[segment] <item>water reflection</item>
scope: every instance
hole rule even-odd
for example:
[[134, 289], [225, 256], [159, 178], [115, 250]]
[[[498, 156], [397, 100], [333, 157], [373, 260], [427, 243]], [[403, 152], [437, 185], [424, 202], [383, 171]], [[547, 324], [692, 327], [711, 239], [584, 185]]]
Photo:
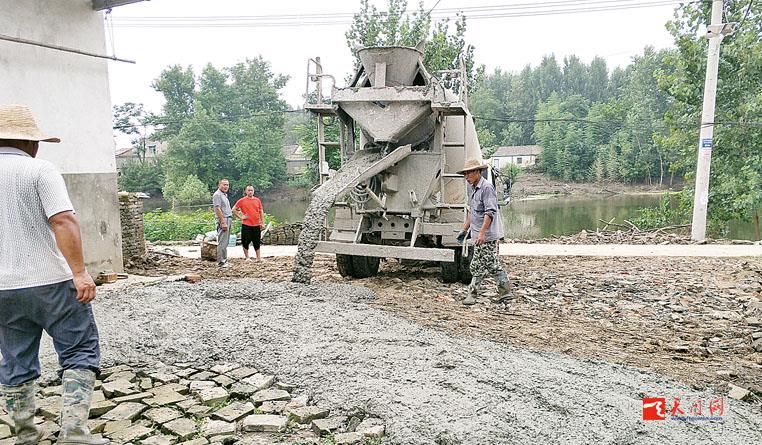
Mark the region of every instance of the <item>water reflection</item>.
[[[528, 239], [545, 238], [554, 235], [568, 235], [577, 233], [584, 229], [593, 231], [604, 224], [598, 220], [608, 221], [614, 216], [619, 224], [625, 219], [635, 218], [639, 208], [658, 207], [662, 195], [651, 194], [645, 195], [616, 195], [605, 197], [561, 197], [537, 200], [515, 201], [500, 208], [507, 238]], [[301, 222], [308, 205], [305, 201], [273, 201], [263, 200], [263, 206], [265, 211], [275, 217], [278, 221], [286, 223]], [[753, 239], [752, 223], [734, 221], [729, 224], [728, 239]], [[145, 203], [146, 210], [158, 208], [168, 209], [168, 204], [160, 198], [153, 198]], [[329, 220], [333, 220], [330, 213]]]

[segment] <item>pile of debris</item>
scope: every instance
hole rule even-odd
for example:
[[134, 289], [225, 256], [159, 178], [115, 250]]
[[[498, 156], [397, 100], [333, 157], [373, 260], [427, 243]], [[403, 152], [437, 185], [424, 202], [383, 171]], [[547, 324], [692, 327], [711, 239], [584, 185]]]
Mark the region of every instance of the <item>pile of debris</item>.
[[[147, 368], [124, 365], [103, 369], [97, 382], [90, 413], [89, 426], [92, 432], [109, 438], [113, 444], [172, 445], [230, 444], [240, 440], [246, 443], [270, 443], [275, 440], [287, 444], [355, 444], [378, 443], [386, 428], [380, 419], [368, 417], [362, 411], [345, 416], [332, 415], [329, 410], [310, 404], [309, 395], [292, 395], [297, 386], [277, 381], [276, 376], [263, 373], [254, 368], [235, 364], [218, 364], [207, 369], [188, 363], [179, 363], [173, 366], [158, 365]], [[61, 382], [54, 382], [39, 390], [37, 421], [44, 433], [41, 445], [52, 445], [59, 431], [58, 420], [61, 408]], [[6, 411], [0, 408], [0, 445], [14, 444], [13, 423]]]
[[624, 244], [647, 245], [661, 245], [678, 244], [682, 245], [699, 244], [729, 244], [754, 245], [755, 241], [743, 240], [709, 239], [698, 241], [693, 241], [683, 227], [679, 225], [680, 233], [670, 233], [671, 228], [665, 228], [643, 231], [635, 229], [610, 231], [610, 230], [582, 231], [574, 235], [560, 236], [554, 235], [548, 238], [532, 239], [508, 239], [507, 243], [534, 244], [564, 244], [568, 245], [577, 244]]

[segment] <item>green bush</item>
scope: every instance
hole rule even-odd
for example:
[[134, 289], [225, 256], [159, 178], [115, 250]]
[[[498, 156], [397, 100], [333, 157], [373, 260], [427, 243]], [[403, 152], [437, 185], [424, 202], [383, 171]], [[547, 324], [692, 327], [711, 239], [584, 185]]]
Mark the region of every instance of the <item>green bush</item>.
[[[205, 233], [216, 229], [214, 212], [207, 210], [199, 210], [188, 213], [165, 212], [160, 210], [144, 213], [144, 230], [146, 241], [181, 241], [194, 239], [196, 235]], [[240, 233], [242, 223], [234, 218], [232, 233]], [[278, 221], [269, 214], [265, 214], [265, 224], [272, 222], [274, 226], [280, 225]]]
[[674, 200], [671, 193], [664, 193], [657, 208], [642, 208], [638, 210], [638, 216], [630, 221], [640, 229], [645, 230], [670, 226], [686, 224], [690, 223], [690, 217], [691, 207], [686, 205], [686, 201], [679, 196], [674, 196]]
[[120, 191], [135, 192], [142, 192], [150, 194], [154, 194], [161, 191], [164, 180], [164, 172], [160, 157], [152, 160], [138, 161], [130, 161], [123, 166], [120, 170], [118, 180], [118, 186]]

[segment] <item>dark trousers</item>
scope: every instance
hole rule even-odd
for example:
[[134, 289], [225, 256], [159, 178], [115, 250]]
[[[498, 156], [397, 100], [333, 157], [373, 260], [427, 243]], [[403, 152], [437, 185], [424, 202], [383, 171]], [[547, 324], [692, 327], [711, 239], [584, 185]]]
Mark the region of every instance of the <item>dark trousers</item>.
[[68, 280], [60, 283], [15, 290], [0, 290], [0, 352], [2, 356], [0, 363], [0, 384], [16, 386], [40, 377], [39, 348], [43, 330], [51, 336], [62, 369], [90, 369], [97, 372], [99, 367], [100, 355], [98, 331], [90, 304], [82, 304], [76, 300], [76, 290], [72, 281]]

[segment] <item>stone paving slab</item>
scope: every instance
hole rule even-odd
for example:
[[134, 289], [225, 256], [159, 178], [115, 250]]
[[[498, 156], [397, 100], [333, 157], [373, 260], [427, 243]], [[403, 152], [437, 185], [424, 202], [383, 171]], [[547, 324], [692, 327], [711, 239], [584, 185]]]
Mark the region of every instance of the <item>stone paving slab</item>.
[[197, 423], [190, 419], [186, 418], [179, 418], [163, 424], [162, 428], [166, 431], [176, 436], [181, 440], [185, 440], [190, 438], [197, 434], [198, 430], [198, 426]]
[[[94, 434], [102, 434], [110, 439], [113, 444], [170, 445], [181, 442], [190, 445], [222, 445], [237, 441], [243, 445], [260, 445], [276, 443], [269, 433], [279, 433], [278, 444], [318, 444], [319, 435], [342, 428], [342, 420], [331, 418], [318, 423], [317, 434], [312, 432], [311, 425], [290, 423], [284, 411], [301, 409], [306, 413], [301, 420], [328, 415], [328, 410], [308, 405], [309, 397], [305, 394], [292, 396], [291, 392], [298, 386], [287, 384], [275, 385], [276, 376], [257, 372], [257, 368], [227, 363], [208, 371], [204, 366], [192, 365], [184, 367], [159, 364], [147, 371], [126, 366], [107, 367], [101, 389], [95, 391], [87, 425]], [[42, 386], [39, 391], [40, 417], [35, 417], [35, 421], [44, 431], [44, 440], [37, 445], [54, 445], [59, 431], [58, 418], [61, 403], [60, 386]], [[15, 441], [11, 418], [0, 404], [0, 445], [12, 445]], [[212, 380], [193, 380], [184, 378], [194, 376], [207, 378]], [[242, 383], [245, 378], [258, 386]], [[256, 409], [255, 401], [261, 405]]]
[[252, 402], [234, 402], [211, 414], [213, 417], [229, 422], [235, 422], [254, 412], [256, 408]]
[[248, 432], [279, 432], [284, 430], [288, 424], [288, 418], [285, 416], [256, 414], [248, 416], [244, 419], [242, 429]]

